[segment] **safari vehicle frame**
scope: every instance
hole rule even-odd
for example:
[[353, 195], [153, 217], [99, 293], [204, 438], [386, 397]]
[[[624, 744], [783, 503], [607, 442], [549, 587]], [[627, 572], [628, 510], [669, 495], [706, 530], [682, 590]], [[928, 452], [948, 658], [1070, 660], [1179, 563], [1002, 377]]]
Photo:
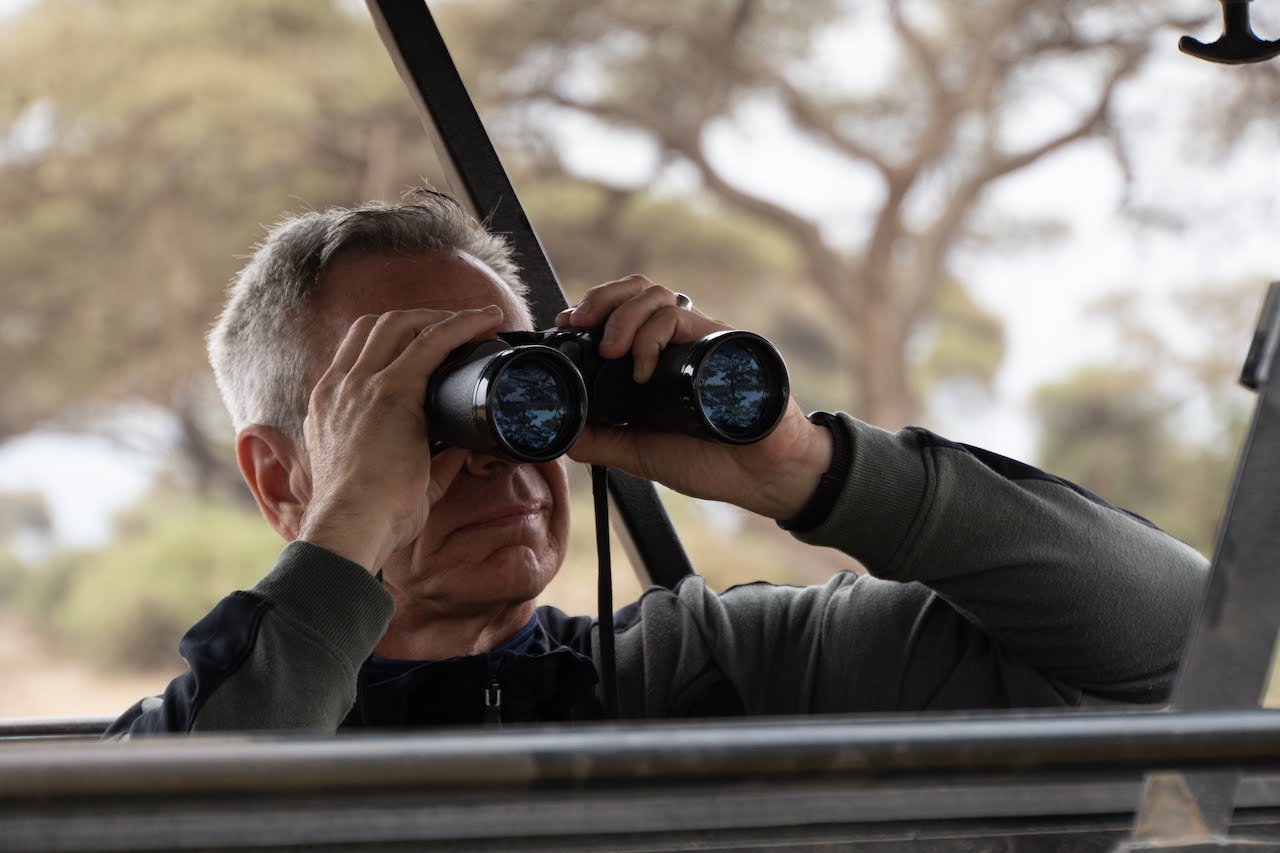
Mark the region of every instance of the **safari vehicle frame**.
[[[1280, 285], [1271, 285], [1241, 381], [1258, 392], [1255, 415], [1227, 506], [1200, 617], [1187, 646], [1171, 710], [1118, 713], [943, 715], [888, 720], [859, 717], [585, 726], [580, 728], [313, 738], [258, 735], [214, 738], [151, 739], [126, 745], [89, 743], [104, 730], [108, 719], [0, 720], [0, 848], [31, 850], [251, 849], [257, 848], [622, 850], [775, 848], [817, 850], [1280, 850], [1280, 713], [1257, 709], [1275, 643], [1280, 580], [1272, 565], [1280, 545], [1273, 490], [1280, 481]], [[535, 321], [544, 326], [567, 303], [423, 0], [369, 0], [370, 12], [449, 170], [452, 189], [512, 238], [533, 293]], [[670, 587], [693, 570], [651, 484], [614, 473], [610, 491], [642, 580]], [[1248, 29], [1247, 0], [1222, 0], [1226, 29], [1217, 54], [1196, 42], [1183, 48], [1222, 61], [1249, 61], [1275, 54]]]

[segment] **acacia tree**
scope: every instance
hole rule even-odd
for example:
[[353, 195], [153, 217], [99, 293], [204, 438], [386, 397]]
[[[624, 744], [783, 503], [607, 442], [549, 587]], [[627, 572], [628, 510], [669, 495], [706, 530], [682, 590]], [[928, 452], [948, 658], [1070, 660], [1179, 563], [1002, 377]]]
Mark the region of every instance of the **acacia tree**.
[[230, 455], [213, 441], [220, 410], [209, 384], [202, 339], [221, 302], [226, 281], [243, 260], [239, 256], [284, 209], [394, 198], [435, 164], [415, 116], [404, 108], [404, 93], [361, 10], [307, 0], [258, 3], [228, 0], [168, 4], [42, 0], [0, 24], [0, 205], [7, 213], [0, 244], [5, 274], [0, 277], [0, 362], [6, 367], [5, 392], [0, 398], [0, 440], [51, 422], [75, 429], [99, 429], [105, 414], [122, 403], [150, 405], [172, 413], [180, 435], [180, 454], [198, 485], [243, 494]]
[[[800, 350], [816, 325], [837, 329], [856, 346], [856, 411], [885, 425], [909, 420], [920, 402], [908, 376], [910, 340], [937, 318], [940, 288], [946, 315], [974, 339], [998, 337], [999, 325], [964, 296], [947, 263], [988, 186], [1001, 176], [1108, 127], [1107, 112], [1116, 87], [1138, 64], [1146, 41], [1112, 33], [1115, 2], [850, 5], [713, 0], [685, 6], [550, 1], [534, 5], [454, 4], [440, 7], [460, 68], [480, 71], [470, 84], [497, 112], [488, 114], [520, 187], [572, 172], [543, 135], [511, 133], [530, 126], [544, 130], [546, 107], [588, 113], [645, 134], [663, 154], [658, 170], [691, 163], [733, 221], [755, 223], [739, 237], [713, 231], [694, 204], [635, 202], [637, 190], [578, 175], [575, 186], [594, 185], [601, 201], [564, 206], [562, 195], [527, 194], [540, 229], [570, 251], [552, 256], [559, 268], [597, 280], [679, 255], [682, 269], [740, 279], [765, 266], [792, 283], [796, 265], [835, 311], [782, 332]], [[0, 205], [12, 215], [0, 232], [1, 361], [8, 369], [0, 409], [0, 440], [50, 421], [83, 426], [121, 402], [147, 402], [174, 413], [196, 482], [237, 482], [225, 452], [210, 445], [210, 394], [201, 340], [243, 251], [282, 210], [393, 197], [435, 166], [409, 102], [363, 12], [339, 2], [208, 0], [169, 4], [41, 0], [0, 24]], [[708, 133], [751, 103], [770, 103], [811, 143], [876, 177], [882, 187], [861, 245], [851, 250], [806, 215], [729, 179], [707, 144]], [[1068, 126], [1033, 142], [1007, 140], [1010, 114], [1035, 98], [1025, 75], [1096, 60], [1101, 83]], [[884, 34], [891, 72], [876, 86], [847, 89], [830, 85], [811, 60], [831, 24]], [[1127, 4], [1135, 33], [1156, 17], [1141, 4]], [[975, 363], [989, 374], [1000, 352], [988, 342]], [[690, 247], [694, 230], [713, 235], [712, 252]]]
[[[585, 5], [569, 0], [546, 0], [536, 12], [497, 3], [455, 13], [454, 33], [474, 52], [483, 44], [488, 61], [508, 70], [473, 82], [490, 102], [514, 116], [525, 139], [568, 111], [646, 139], [658, 155], [648, 183], [674, 167], [692, 168], [707, 193], [723, 206], [749, 216], [786, 236], [801, 252], [809, 280], [847, 327], [854, 347], [852, 402], [861, 416], [888, 427], [916, 418], [922, 403], [911, 381], [911, 343], [930, 322], [956, 248], [970, 233], [988, 190], [998, 181], [1084, 140], [1105, 139], [1123, 161], [1123, 148], [1113, 116], [1118, 93], [1157, 44], [1169, 46], [1168, 24], [1186, 28], [1192, 21], [1169, 11], [1169, 4], [1103, 2], [1099, 0], [1004, 0], [769, 3], [762, 0], [708, 0], [692, 4], [644, 4], [614, 0]], [[864, 211], [864, 237], [851, 250], [821, 221], [732, 177], [716, 150], [716, 136], [763, 105], [807, 144], [874, 179], [878, 190]], [[834, 26], [847, 35], [861, 30], [877, 34], [885, 72], [842, 80], [812, 58], [832, 48], [827, 32]], [[1027, 116], [1045, 108], [1044, 89], [1056, 83], [1077, 91], [1067, 107], [1045, 121]], [[543, 145], [543, 166], [603, 184], [556, 157], [556, 144]]]

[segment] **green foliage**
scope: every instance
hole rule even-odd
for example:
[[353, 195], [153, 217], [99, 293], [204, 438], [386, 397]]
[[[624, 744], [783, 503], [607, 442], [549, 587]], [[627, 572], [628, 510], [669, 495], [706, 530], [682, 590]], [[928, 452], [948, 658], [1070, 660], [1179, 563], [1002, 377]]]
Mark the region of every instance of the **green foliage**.
[[1003, 320], [977, 303], [959, 281], [950, 278], [940, 287], [934, 316], [920, 335], [926, 344], [924, 357], [917, 362], [915, 378], [924, 400], [940, 385], [949, 382], [969, 382], [989, 391], [1005, 355], [1005, 334]]
[[224, 284], [241, 262], [238, 257], [283, 210], [397, 196], [435, 163], [416, 118], [365, 14], [342, 3], [293, 0], [263, 6], [246, 0], [87, 3], [45, 0], [5, 21], [0, 30], [0, 152], [0, 207], [12, 213], [0, 235], [6, 274], [0, 284], [5, 316], [0, 328], [0, 359], [10, 370], [0, 409], [0, 437], [51, 419], [74, 422], [122, 402], [141, 401], [172, 408], [194, 379], [206, 376], [202, 335], [221, 304]]
[[[1090, 489], [1109, 501], [1140, 513], [1204, 553], [1210, 554], [1252, 404], [1249, 396], [1234, 381], [1262, 291], [1254, 281], [1225, 286], [1211, 286], [1174, 295], [1172, 307], [1123, 295], [1110, 297], [1095, 308], [1099, 319], [1117, 329], [1120, 343], [1114, 364], [1087, 366], [1068, 378], [1039, 389], [1033, 404], [1040, 426], [1039, 465]], [[1162, 317], [1187, 323], [1187, 331], [1172, 342], [1169, 333], [1153, 325]]]
[[117, 539], [95, 551], [60, 554], [40, 570], [29, 573], [35, 582], [26, 592], [25, 610], [46, 616], [46, 623], [57, 644], [65, 650], [111, 668], [144, 670], [174, 663], [178, 639], [219, 600], [233, 589], [247, 588], [267, 572], [282, 543], [261, 519], [238, 507], [180, 498], [175, 500], [155, 496], [123, 518]]
[[5, 549], [0, 548], [0, 615], [13, 604], [23, 589], [28, 586], [27, 569], [23, 564]]

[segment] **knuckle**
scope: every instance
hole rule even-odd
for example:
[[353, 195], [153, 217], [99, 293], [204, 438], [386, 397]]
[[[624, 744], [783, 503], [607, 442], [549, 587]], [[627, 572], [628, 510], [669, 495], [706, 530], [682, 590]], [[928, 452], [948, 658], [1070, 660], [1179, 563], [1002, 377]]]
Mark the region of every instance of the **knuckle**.
[[384, 328], [395, 323], [404, 316], [405, 312], [398, 310], [391, 310], [378, 315], [375, 324], [375, 328], [380, 329]]
[[363, 315], [356, 318], [349, 326], [346, 335], [349, 338], [356, 338], [367, 337], [370, 331], [374, 326], [377, 320], [377, 315]]
[[366, 392], [372, 401], [378, 402], [386, 400], [394, 396], [394, 385], [381, 375], [376, 375], [363, 382]]

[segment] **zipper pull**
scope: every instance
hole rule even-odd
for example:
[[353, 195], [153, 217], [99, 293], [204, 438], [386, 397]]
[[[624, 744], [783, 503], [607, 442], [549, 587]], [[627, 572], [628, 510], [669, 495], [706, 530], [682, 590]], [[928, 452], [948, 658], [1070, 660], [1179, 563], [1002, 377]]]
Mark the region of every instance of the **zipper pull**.
[[484, 692], [484, 719], [486, 724], [496, 724], [501, 726], [502, 722], [501, 687], [500, 683], [496, 678], [492, 678], [486, 686]]

